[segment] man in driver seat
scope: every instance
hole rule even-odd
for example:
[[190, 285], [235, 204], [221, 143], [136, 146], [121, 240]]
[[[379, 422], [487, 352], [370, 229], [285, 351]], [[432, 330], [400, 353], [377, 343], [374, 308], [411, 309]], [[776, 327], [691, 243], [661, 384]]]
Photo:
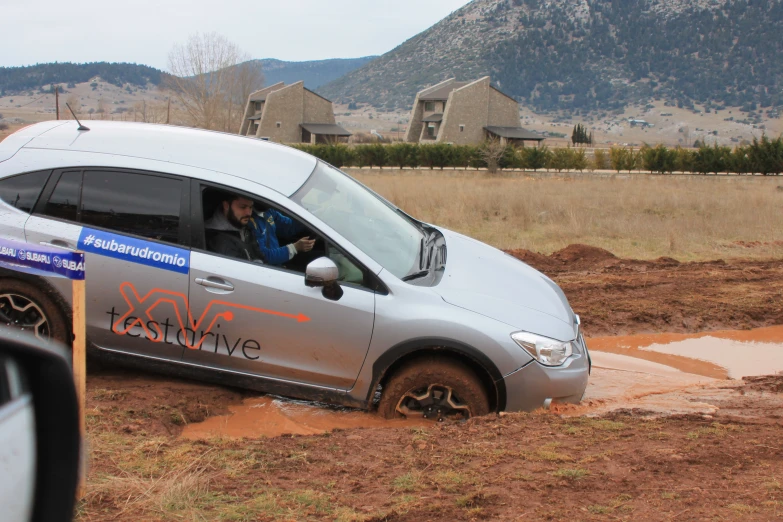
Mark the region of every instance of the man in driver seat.
[[294, 235], [300, 228], [294, 221], [271, 209], [261, 214], [254, 213], [252, 200], [239, 195], [227, 195], [220, 203], [212, 216], [205, 224], [207, 236], [207, 245], [210, 251], [231, 257], [255, 262], [279, 265], [288, 261], [299, 252], [312, 251], [314, 240], [303, 238], [292, 244], [281, 247], [276, 234], [276, 220], [284, 225], [287, 235]]

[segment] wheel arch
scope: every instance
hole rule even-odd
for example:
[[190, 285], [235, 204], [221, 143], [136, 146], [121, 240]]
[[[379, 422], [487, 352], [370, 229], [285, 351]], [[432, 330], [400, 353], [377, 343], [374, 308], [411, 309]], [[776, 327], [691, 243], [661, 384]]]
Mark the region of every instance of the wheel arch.
[[477, 375], [485, 389], [490, 400], [490, 411], [502, 411], [506, 404], [506, 389], [502, 374], [488, 356], [479, 350], [469, 345], [451, 339], [439, 338], [421, 338], [403, 342], [391, 348], [382, 354], [373, 364], [373, 383], [368, 392], [367, 403], [371, 408], [373, 404], [373, 397], [379, 385], [383, 385], [401, 366], [419, 358], [428, 356], [449, 357], [465, 364]]

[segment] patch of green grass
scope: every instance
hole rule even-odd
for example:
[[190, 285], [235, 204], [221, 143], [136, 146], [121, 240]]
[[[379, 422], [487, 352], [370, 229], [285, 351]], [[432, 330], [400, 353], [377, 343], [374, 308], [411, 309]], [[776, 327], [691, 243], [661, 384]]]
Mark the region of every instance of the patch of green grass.
[[755, 512], [756, 508], [746, 504], [734, 503], [726, 506], [731, 510], [741, 514], [750, 514]]
[[548, 450], [539, 450], [534, 454], [538, 459], [550, 462], [570, 462], [574, 460], [573, 458], [566, 454]]
[[465, 485], [472, 485], [474, 481], [473, 477], [465, 473], [462, 473], [449, 470], [435, 473], [431, 478], [431, 482], [447, 492], [453, 492], [458, 490]]
[[562, 478], [571, 481], [581, 480], [590, 474], [590, 471], [580, 468], [561, 468], [551, 474], [558, 478]]
[[419, 473], [415, 472], [409, 472], [395, 478], [392, 483], [392, 487], [397, 491], [409, 492], [415, 490], [419, 484], [420, 478]]
[[679, 498], [679, 495], [673, 492], [665, 492], [665, 491], [661, 493], [661, 499], [666, 500], [675, 500]]

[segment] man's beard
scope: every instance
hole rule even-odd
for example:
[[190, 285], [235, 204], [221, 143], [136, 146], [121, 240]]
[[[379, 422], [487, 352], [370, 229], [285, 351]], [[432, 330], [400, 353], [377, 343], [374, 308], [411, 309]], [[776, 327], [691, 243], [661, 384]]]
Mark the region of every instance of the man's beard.
[[244, 227], [246, 223], [242, 223], [240, 219], [236, 217], [236, 216], [233, 210], [229, 208], [229, 211], [227, 217], [230, 223], [235, 227], [239, 229], [243, 228]]

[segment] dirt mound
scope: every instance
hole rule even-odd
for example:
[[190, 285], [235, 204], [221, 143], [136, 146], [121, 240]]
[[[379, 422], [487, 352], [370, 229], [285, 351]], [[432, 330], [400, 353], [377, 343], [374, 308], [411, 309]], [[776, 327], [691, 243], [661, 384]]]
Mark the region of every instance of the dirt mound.
[[560, 268], [561, 264], [560, 262], [542, 254], [523, 249], [516, 249], [512, 250], [506, 250], [505, 252], [514, 257], [539, 270], [543, 270], [556, 268]]
[[747, 384], [748, 387], [754, 390], [768, 392], [779, 393], [783, 393], [783, 375], [769, 375], [771, 376], [747, 377], [742, 378]]
[[596, 266], [600, 264], [604, 264], [608, 261], [613, 261], [619, 259], [614, 254], [604, 249], [587, 245], [579, 244], [572, 244], [552, 254], [552, 258], [567, 264], [572, 265], [578, 264], [582, 266]]
[[539, 270], [545, 271], [582, 270], [601, 267], [613, 264], [618, 260], [617, 256], [602, 248], [579, 244], [572, 244], [548, 256], [528, 250], [521, 249], [507, 250], [507, 253]]

